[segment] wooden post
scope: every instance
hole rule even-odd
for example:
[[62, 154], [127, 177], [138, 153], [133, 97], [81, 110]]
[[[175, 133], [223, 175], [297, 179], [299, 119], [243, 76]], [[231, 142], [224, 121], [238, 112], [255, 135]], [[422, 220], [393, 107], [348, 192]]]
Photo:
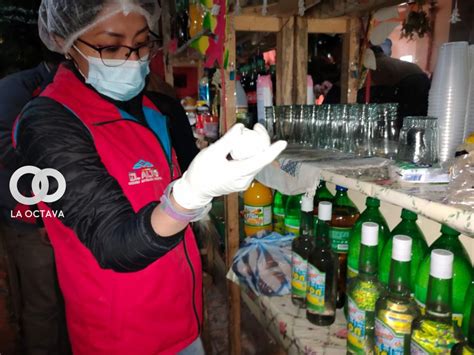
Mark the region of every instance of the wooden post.
[[[164, 44], [168, 44], [171, 39], [171, 26], [170, 19], [171, 21], [170, 10], [170, 5], [168, 1], [162, 1], [162, 18], [161, 20], [162, 24], [162, 28], [163, 40]], [[165, 48], [163, 55], [164, 68], [165, 80], [169, 85], [174, 86], [173, 69], [169, 56], [168, 50]]]
[[304, 17], [297, 16], [294, 35], [295, 46], [294, 63], [294, 92], [295, 104], [307, 104], [307, 78], [308, 56], [308, 20]]
[[341, 103], [355, 103], [357, 100], [358, 80], [357, 75], [361, 75], [357, 71], [359, 60], [359, 33], [360, 25], [357, 17], [352, 17], [348, 19], [348, 26], [346, 34], [344, 35], [343, 46], [343, 53], [341, 71]]
[[282, 28], [277, 34], [277, 46], [276, 81], [276, 105], [288, 105], [293, 104], [293, 78], [294, 40], [294, 16], [286, 19], [282, 19]]
[[[224, 107], [224, 123], [227, 131], [236, 121], [235, 82], [236, 58], [236, 49], [234, 19], [233, 15], [228, 15], [227, 19], [229, 31], [227, 30], [225, 48], [229, 51], [228, 66], [224, 72], [225, 76], [221, 107]], [[236, 192], [225, 197], [226, 244], [226, 266], [228, 270], [231, 266], [232, 260], [239, 247], [239, 219], [238, 196]], [[240, 287], [231, 281], [227, 281], [227, 288], [229, 311], [229, 346], [231, 355], [240, 355], [241, 351], [240, 318]]]

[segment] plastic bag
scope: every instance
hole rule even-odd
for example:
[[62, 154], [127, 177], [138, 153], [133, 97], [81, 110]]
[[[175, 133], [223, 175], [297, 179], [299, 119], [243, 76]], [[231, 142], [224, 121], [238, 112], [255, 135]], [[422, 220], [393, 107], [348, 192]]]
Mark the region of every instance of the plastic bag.
[[474, 210], [474, 151], [460, 156], [456, 158], [450, 170], [451, 181], [449, 182], [447, 194], [445, 201], [450, 204], [468, 207]]
[[245, 283], [256, 295], [277, 296], [288, 294], [291, 289], [291, 242], [294, 237], [293, 235], [283, 236], [275, 232], [265, 236], [247, 238], [244, 244], [235, 255], [232, 266], [232, 270], [238, 277], [240, 282]]

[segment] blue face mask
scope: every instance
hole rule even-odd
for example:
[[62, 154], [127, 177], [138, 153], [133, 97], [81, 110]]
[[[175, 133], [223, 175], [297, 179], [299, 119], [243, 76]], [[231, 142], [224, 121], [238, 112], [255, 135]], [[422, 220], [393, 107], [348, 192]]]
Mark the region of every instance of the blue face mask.
[[105, 65], [100, 58], [86, 56], [75, 46], [73, 47], [88, 61], [89, 67], [88, 77], [81, 73], [85, 78], [85, 82], [93, 87], [100, 93], [114, 100], [121, 101], [127, 101], [138, 95], [145, 88], [145, 80], [150, 71], [149, 66], [149, 61], [143, 59], [139, 61], [129, 60], [118, 66], [116, 65], [124, 60], [115, 60], [109, 59], [104, 61], [111, 66]]

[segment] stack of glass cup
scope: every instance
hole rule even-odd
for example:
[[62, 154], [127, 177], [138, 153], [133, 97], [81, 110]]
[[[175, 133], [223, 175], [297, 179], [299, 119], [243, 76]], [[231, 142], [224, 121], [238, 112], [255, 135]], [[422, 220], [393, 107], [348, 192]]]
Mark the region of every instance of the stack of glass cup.
[[398, 104], [388, 103], [390, 104], [341, 104], [319, 105], [295, 105], [266, 107], [265, 125], [271, 136], [275, 139], [285, 139], [291, 144], [296, 144], [317, 149], [336, 150], [365, 157], [380, 156], [394, 159], [397, 153], [398, 141], [397, 114]]
[[438, 118], [439, 159], [442, 162], [454, 157], [457, 146], [462, 143], [465, 127], [465, 121], [468, 91], [469, 85], [469, 69], [468, 46], [468, 42], [453, 42], [443, 44], [440, 49], [429, 95], [429, 100], [428, 115]]

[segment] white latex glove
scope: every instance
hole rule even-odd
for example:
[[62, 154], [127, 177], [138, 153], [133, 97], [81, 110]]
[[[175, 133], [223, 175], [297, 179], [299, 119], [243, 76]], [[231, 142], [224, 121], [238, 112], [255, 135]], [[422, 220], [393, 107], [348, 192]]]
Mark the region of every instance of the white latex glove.
[[249, 158], [267, 149], [270, 145], [270, 138], [264, 126], [258, 123], [254, 125], [253, 130], [248, 129], [244, 129], [242, 135], [244, 136], [239, 139], [246, 144], [240, 144], [233, 148], [233, 149], [230, 153], [232, 158], [236, 160], [241, 160]]
[[[220, 139], [209, 147], [203, 150], [197, 155], [181, 178], [177, 180], [173, 186], [173, 197], [180, 206], [187, 209], [196, 209], [204, 207], [215, 197], [246, 190], [249, 186], [258, 172], [273, 161], [287, 147], [287, 142], [279, 141], [271, 145], [269, 144], [270, 140], [267, 133], [263, 134], [260, 128], [257, 129], [259, 139], [241, 124], [236, 124]], [[258, 145], [265, 147], [248, 158], [239, 160], [228, 160], [229, 153], [239, 147], [247, 144]], [[263, 141], [257, 144], [258, 139]]]

